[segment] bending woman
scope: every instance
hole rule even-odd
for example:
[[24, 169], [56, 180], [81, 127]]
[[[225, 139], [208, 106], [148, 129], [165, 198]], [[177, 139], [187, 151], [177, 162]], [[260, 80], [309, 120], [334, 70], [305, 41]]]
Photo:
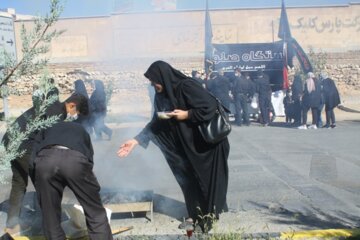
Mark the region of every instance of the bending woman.
[[230, 146], [227, 138], [214, 145], [206, 143], [198, 130], [198, 125], [202, 122], [209, 120], [213, 117], [217, 108], [217, 102], [199, 83], [188, 77], [165, 62], [157, 61], [152, 64], [144, 75], [148, 78], [155, 89], [155, 111], [171, 111], [167, 115], [170, 119], [163, 120], [158, 118], [155, 112], [153, 118], [137, 136], [121, 145], [117, 155], [125, 158], [137, 144], [146, 148], [151, 140], [161, 150], [182, 190], [189, 217], [185, 224], [195, 222], [204, 232], [211, 229], [211, 217], [219, 218], [219, 213], [227, 209], [226, 198], [228, 183], [228, 166], [227, 162]]

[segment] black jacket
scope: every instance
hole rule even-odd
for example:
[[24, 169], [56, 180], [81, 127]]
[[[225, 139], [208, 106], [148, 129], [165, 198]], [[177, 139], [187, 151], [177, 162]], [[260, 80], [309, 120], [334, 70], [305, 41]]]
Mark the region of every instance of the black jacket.
[[270, 80], [268, 76], [264, 74], [260, 76], [258, 76], [254, 79], [256, 86], [256, 91], [259, 95], [259, 99], [271, 99], [271, 94], [272, 92], [270, 84]]
[[314, 81], [315, 85], [315, 90], [311, 92], [309, 92], [305, 82], [304, 89], [304, 95], [302, 101], [303, 106], [313, 108], [319, 108], [322, 103], [321, 96], [321, 85], [319, 80], [315, 79]]
[[239, 77], [237, 77], [234, 79], [232, 91], [235, 97], [238, 94], [244, 94], [248, 96], [248, 97], [252, 97], [253, 96], [255, 92], [255, 88], [254, 84], [251, 80], [250, 78], [247, 78], [243, 76]]
[[[19, 128], [21, 132], [27, 131], [26, 130], [28, 121], [34, 118], [35, 116], [35, 109], [36, 108], [32, 107], [18, 117], [13, 123], [14, 126], [14, 124], [18, 125]], [[31, 152], [33, 142], [34, 134], [33, 132], [26, 140], [25, 140], [20, 144], [19, 149], [20, 150], [24, 150], [27, 152]], [[7, 130], [2, 139], [2, 142], [7, 150], [9, 143], [10, 139], [9, 138], [9, 130]]]
[[82, 125], [76, 122], [67, 122], [63, 121], [55, 124], [51, 127], [47, 129], [41, 131], [36, 135], [35, 141], [32, 160], [36, 157], [37, 153], [43, 149], [49, 147], [53, 145], [60, 145], [79, 152], [88, 158], [90, 162], [93, 162], [93, 149], [90, 137]]
[[333, 108], [339, 105], [340, 103], [340, 97], [334, 81], [329, 78], [322, 80], [322, 88], [324, 100], [325, 104], [327, 108]]

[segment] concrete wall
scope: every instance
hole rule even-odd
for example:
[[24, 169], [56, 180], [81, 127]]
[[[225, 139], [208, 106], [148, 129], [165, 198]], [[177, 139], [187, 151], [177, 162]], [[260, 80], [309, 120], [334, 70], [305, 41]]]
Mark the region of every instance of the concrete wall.
[[[102, 17], [63, 19], [59, 20], [55, 27], [57, 29], [66, 29], [65, 33], [51, 44], [51, 63], [88, 62], [98, 62], [122, 60], [129, 60], [139, 58], [151, 58], [187, 57], [202, 58], [204, 49], [204, 11], [175, 11], [173, 12], [133, 13], [114, 15]], [[316, 49], [321, 49], [328, 52], [346, 52], [350, 50], [360, 50], [360, 3], [341, 6], [304, 8], [287, 8], [292, 34], [306, 51], [310, 45]], [[213, 28], [213, 43], [236, 43], [269, 42], [278, 40], [277, 35], [280, 13], [280, 8], [272, 9], [247, 9], [225, 10], [214, 10], [210, 12]], [[20, 27], [23, 22], [15, 22], [17, 46], [21, 45], [20, 32]], [[21, 48], [18, 46], [18, 57], [21, 57]], [[24, 22], [28, 28], [32, 22]]]

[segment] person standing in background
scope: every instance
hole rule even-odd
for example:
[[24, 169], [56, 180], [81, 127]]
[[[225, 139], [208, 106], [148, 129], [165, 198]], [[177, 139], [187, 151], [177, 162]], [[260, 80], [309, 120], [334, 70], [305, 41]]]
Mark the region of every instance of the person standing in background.
[[[84, 81], [80, 79], [79, 79], [74, 82], [74, 94], [80, 94], [86, 98], [88, 103], [88, 107], [90, 105], [89, 101], [89, 97]], [[91, 135], [93, 132], [93, 125], [91, 122], [91, 117], [92, 115], [90, 109], [89, 110], [89, 114], [85, 117], [83, 118], [81, 123], [89, 134]]]
[[210, 78], [211, 78], [208, 82], [207, 86], [209, 91], [216, 97], [220, 100], [224, 107], [228, 109], [230, 109], [231, 98], [230, 98], [229, 94], [231, 89], [230, 82], [228, 78], [224, 76], [224, 72], [220, 69], [218, 73], [214, 72], [211, 73]]
[[335, 84], [333, 80], [329, 78], [326, 72], [322, 72], [320, 75], [323, 94], [325, 107], [326, 117], [326, 124], [322, 127], [329, 128], [335, 128], [336, 126], [336, 122], [335, 118], [334, 109], [336, 107], [341, 103], [339, 93]]
[[90, 105], [91, 117], [91, 121], [93, 124], [96, 137], [96, 140], [102, 140], [102, 132], [103, 132], [108, 136], [108, 140], [111, 140], [112, 136], [112, 130], [108, 127], [105, 124], [105, 119], [107, 112], [107, 106], [106, 95], [104, 85], [102, 81], [100, 80], [94, 80], [94, 87], [95, 89], [92, 94], [89, 101]]
[[317, 129], [318, 117], [319, 108], [321, 104], [321, 87], [319, 82], [315, 77], [315, 76], [312, 72], [308, 72], [308, 77], [305, 83], [304, 89], [304, 93], [302, 101], [303, 109], [303, 125], [298, 127], [300, 129], [307, 129], [307, 114], [309, 110], [310, 109], [311, 109], [312, 115], [312, 123], [309, 127], [309, 129]]
[[294, 122], [295, 126], [299, 126], [301, 125], [302, 115], [301, 117], [302, 111], [302, 102], [301, 104], [303, 93], [303, 84], [300, 75], [295, 75], [293, 83], [291, 87], [292, 95], [292, 99], [294, 103]]
[[264, 74], [262, 70], [258, 70], [257, 74], [254, 80], [256, 84], [256, 92], [258, 93], [259, 97], [259, 105], [261, 113], [261, 123], [263, 126], [267, 126], [270, 122], [270, 118], [269, 113], [271, 102], [271, 95], [272, 91], [271, 90], [270, 81], [268, 76]]
[[234, 73], [235, 77], [233, 81], [232, 93], [233, 93], [235, 104], [235, 123], [239, 126], [243, 125], [242, 124], [242, 123], [248, 126], [250, 125], [249, 114], [248, 103], [250, 98], [251, 99], [252, 98], [255, 92], [254, 86], [252, 81], [251, 80], [249, 75], [245, 73], [246, 74], [242, 75], [240, 68], [236, 68]]
[[206, 81], [201, 78], [201, 75], [199, 71], [195, 70], [193, 70], [191, 74], [193, 79], [194, 79], [200, 83], [205, 89], [206, 87]]

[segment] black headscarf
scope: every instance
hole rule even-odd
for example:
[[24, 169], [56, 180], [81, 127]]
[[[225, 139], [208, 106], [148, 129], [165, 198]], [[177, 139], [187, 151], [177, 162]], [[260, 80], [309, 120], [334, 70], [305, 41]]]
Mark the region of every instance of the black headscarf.
[[106, 104], [106, 96], [104, 84], [101, 80], [94, 80], [94, 83], [95, 89], [91, 96], [91, 100], [98, 101], [96, 102], [101, 102], [102, 104]]
[[167, 63], [163, 61], [157, 61], [152, 63], [144, 75], [147, 78], [151, 81], [161, 85], [164, 87], [164, 91], [168, 98], [173, 109], [178, 108], [179, 105], [177, 99], [176, 101], [175, 93], [179, 85], [184, 80], [189, 78], [184, 74], [177, 70]]
[[94, 80], [95, 90], [95, 91], [104, 92], [105, 90], [105, 88], [103, 82], [100, 80]]
[[74, 93], [77, 93], [82, 95], [88, 99], [89, 99], [89, 98], [84, 82], [80, 79], [79, 79], [74, 82]]

